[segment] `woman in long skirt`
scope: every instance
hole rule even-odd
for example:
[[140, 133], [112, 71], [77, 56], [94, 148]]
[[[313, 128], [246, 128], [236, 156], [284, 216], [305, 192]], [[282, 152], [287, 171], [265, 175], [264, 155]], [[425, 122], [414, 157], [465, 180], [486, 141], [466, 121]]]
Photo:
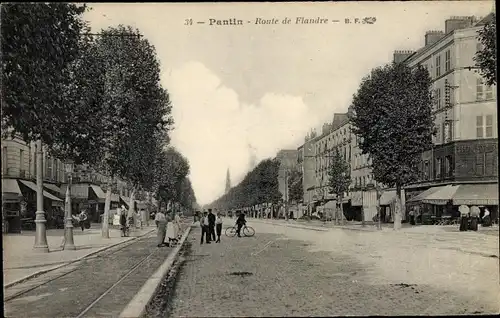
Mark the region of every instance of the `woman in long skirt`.
[[158, 231], [157, 232], [157, 247], [161, 247], [165, 245], [165, 240], [167, 223], [167, 219], [164, 213], [160, 211], [155, 215], [155, 222], [157, 226]]
[[168, 239], [167, 247], [168, 246], [169, 246], [171, 242], [173, 246], [177, 241], [177, 235], [175, 218], [175, 214], [173, 211], [172, 213], [174, 216], [170, 218], [170, 219], [167, 226], [166, 236]]

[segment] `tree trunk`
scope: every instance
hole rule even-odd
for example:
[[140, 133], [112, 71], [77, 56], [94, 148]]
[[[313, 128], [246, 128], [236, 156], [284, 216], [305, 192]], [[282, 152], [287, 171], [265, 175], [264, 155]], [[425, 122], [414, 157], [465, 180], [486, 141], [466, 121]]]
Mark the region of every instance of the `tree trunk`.
[[109, 238], [109, 214], [111, 203], [111, 201], [112, 181], [109, 181], [108, 184], [106, 193], [104, 211], [102, 223], [102, 229], [101, 233], [103, 238]]
[[401, 227], [402, 216], [404, 211], [404, 207], [402, 203], [401, 196], [401, 194], [402, 190], [400, 185], [396, 185], [396, 192], [397, 194], [395, 207], [394, 220], [394, 230], [399, 230]]
[[339, 225], [339, 215], [340, 205], [338, 200], [337, 199], [336, 206], [337, 208], [335, 210], [335, 224], [338, 225]]

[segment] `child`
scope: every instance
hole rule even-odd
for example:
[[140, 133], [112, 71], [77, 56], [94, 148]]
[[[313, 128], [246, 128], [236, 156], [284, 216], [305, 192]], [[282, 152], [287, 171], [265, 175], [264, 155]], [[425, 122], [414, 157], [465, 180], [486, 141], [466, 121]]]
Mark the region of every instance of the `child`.
[[223, 223], [220, 211], [217, 215], [216, 222], [215, 220], [216, 228], [217, 238], [216, 243], [220, 243], [220, 239], [222, 230], [222, 223]]

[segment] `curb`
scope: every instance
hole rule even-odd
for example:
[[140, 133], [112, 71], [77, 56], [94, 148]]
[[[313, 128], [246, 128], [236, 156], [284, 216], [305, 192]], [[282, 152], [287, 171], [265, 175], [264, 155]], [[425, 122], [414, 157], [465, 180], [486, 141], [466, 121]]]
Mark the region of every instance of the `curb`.
[[123, 311], [119, 315], [120, 318], [131, 318], [144, 317], [147, 306], [153, 298], [162, 282], [172, 266], [178, 255], [191, 230], [192, 226], [188, 226], [183, 235], [179, 243], [153, 275], [148, 278], [139, 291], [127, 305]]
[[130, 237], [124, 240], [125, 241], [118, 242], [108, 246], [105, 246], [95, 251], [89, 253], [74, 260], [69, 261], [59, 265], [46, 269], [35, 272], [3, 286], [4, 289], [8, 288], [26, 281], [36, 276], [47, 273], [77, 262], [106, 250], [134, 240], [144, 236], [154, 231], [156, 229], [151, 229], [151, 230], [141, 235], [134, 237]]

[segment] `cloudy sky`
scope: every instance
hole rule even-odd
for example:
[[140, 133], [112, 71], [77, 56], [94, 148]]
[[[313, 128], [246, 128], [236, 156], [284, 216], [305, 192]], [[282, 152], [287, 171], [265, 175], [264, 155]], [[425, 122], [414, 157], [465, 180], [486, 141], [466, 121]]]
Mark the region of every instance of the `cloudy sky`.
[[[319, 129], [324, 122], [331, 121], [335, 112], [345, 112], [361, 80], [372, 68], [391, 61], [394, 50], [417, 49], [423, 45], [425, 30], [444, 30], [444, 21], [447, 17], [469, 15], [485, 16], [492, 9], [493, 1], [437, 1], [433, 2], [355, 3], [213, 3], [193, 4], [189, 3], [153, 4], [91, 4], [92, 10], [86, 15], [94, 31], [121, 24], [137, 27], [156, 48], [162, 71], [162, 83], [172, 97], [175, 129], [172, 133], [172, 143], [189, 159], [193, 186], [199, 203], [209, 203], [224, 192], [226, 171], [230, 168], [233, 184], [239, 182], [250, 168], [251, 156], [257, 157], [257, 161], [274, 156], [279, 149], [293, 149], [302, 143], [305, 135], [311, 128]], [[341, 22], [319, 25], [294, 24], [296, 17], [315, 18], [319, 17]], [[209, 26], [209, 19], [231, 19], [242, 19], [246, 24], [238, 26]], [[257, 25], [253, 23], [257, 18], [282, 20], [288, 16], [292, 21], [290, 25]], [[345, 18], [358, 18], [376, 17], [376, 24], [345, 24]], [[193, 19], [193, 25], [184, 25], [186, 19]]]

